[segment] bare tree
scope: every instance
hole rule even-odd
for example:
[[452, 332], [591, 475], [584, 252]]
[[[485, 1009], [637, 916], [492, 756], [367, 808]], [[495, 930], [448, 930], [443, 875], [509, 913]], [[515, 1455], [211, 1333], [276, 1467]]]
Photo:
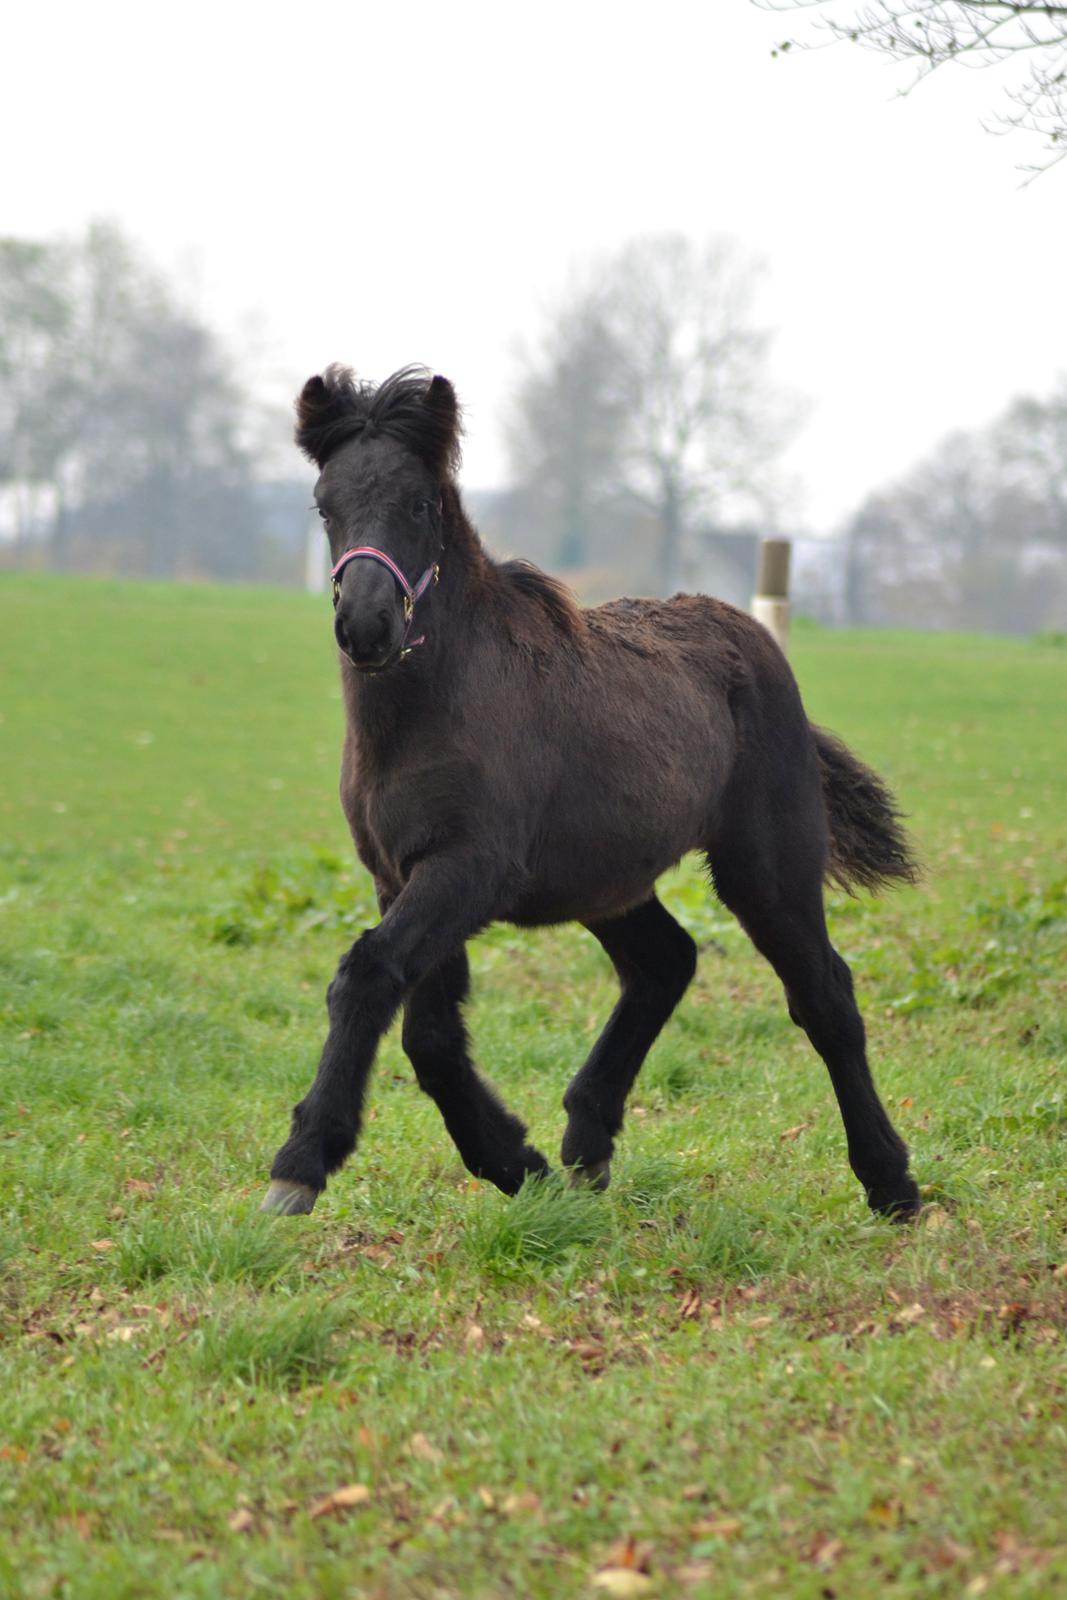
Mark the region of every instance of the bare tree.
[[714, 239], [700, 245], [679, 234], [640, 237], [589, 270], [590, 284], [556, 306], [539, 363], [531, 363], [520, 387], [510, 433], [513, 470], [521, 483], [540, 473], [543, 487], [565, 510], [561, 524], [570, 550], [569, 518], [579, 524], [598, 502], [624, 500], [653, 517], [659, 530], [659, 585], [668, 592], [686, 580], [690, 541], [697, 521], [727, 513], [766, 516], [771, 496], [770, 466], [793, 424], [790, 409], [768, 378], [768, 334], [755, 324], [752, 301], [759, 270], [731, 240]]
[[[1035, 175], [1067, 157], [1067, 4], [1060, 0], [871, 0], [866, 4], [841, 6], [840, 0], [754, 0], [762, 8], [782, 12], [817, 8], [827, 12], [821, 24], [829, 40], [850, 42], [902, 62], [913, 62], [918, 70], [912, 86], [947, 64], [982, 68], [1000, 66], [1026, 58], [1026, 68], [1005, 90], [1009, 109], [996, 117], [994, 125], [1001, 131], [1020, 129], [1040, 137], [1048, 159], [1025, 169]], [[784, 40], [774, 54], [790, 50], [798, 41]], [[848, 13], [844, 17], [828, 14], [833, 6]]]
[[51, 510], [60, 443], [57, 426], [57, 409], [62, 409], [60, 377], [70, 332], [69, 256], [57, 243], [0, 238], [0, 488], [8, 489], [17, 548], [23, 545], [31, 532]]
[[714, 517], [728, 507], [766, 518], [773, 495], [769, 468], [793, 425], [792, 409], [770, 382], [767, 367], [769, 334], [755, 324], [752, 300], [760, 269], [733, 241], [717, 237], [698, 245], [680, 234], [641, 237], [623, 248], [606, 272], [605, 294], [610, 324], [623, 363], [621, 376], [627, 424], [622, 461], [623, 481], [630, 494], [657, 517], [662, 532], [661, 565], [663, 587], [670, 590], [687, 578], [688, 540], [697, 517]]
[[564, 298], [552, 313], [538, 348], [523, 357], [524, 368], [507, 423], [507, 444], [513, 477], [536, 499], [538, 515], [550, 532], [556, 565], [562, 569], [582, 567], [587, 558], [589, 528], [597, 508], [617, 486], [623, 419], [619, 379], [621, 364], [599, 291], [583, 286]]
[[1049, 397], [1017, 399], [990, 427], [949, 436], [930, 456], [894, 484], [867, 499], [848, 529], [847, 584], [850, 621], [986, 628], [1019, 632], [1045, 627], [1063, 628], [1067, 615], [1067, 382]]
[[55, 567], [87, 562], [155, 576], [198, 571], [224, 576], [254, 573], [259, 559], [252, 455], [245, 437], [254, 410], [232, 378], [228, 360], [213, 332], [177, 302], [172, 290], [113, 225], [97, 223], [75, 242], [0, 241], [0, 487], [17, 507], [28, 507], [39, 536], [47, 528], [48, 560]]

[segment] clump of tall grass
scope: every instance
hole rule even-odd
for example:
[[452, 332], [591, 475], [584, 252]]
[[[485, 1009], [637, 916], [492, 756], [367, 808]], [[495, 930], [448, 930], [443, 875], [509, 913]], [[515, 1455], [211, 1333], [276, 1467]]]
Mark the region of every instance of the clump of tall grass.
[[463, 1236], [463, 1247], [471, 1262], [482, 1271], [506, 1277], [539, 1266], [559, 1264], [573, 1252], [605, 1241], [614, 1228], [612, 1215], [599, 1196], [587, 1190], [566, 1188], [557, 1178], [530, 1178], [516, 1195], [505, 1200], [487, 1193], [468, 1221]]
[[164, 1278], [174, 1277], [190, 1288], [217, 1283], [238, 1284], [263, 1289], [295, 1281], [300, 1240], [276, 1227], [266, 1218], [161, 1217], [149, 1214], [129, 1226], [116, 1243], [115, 1266], [123, 1284], [130, 1289]]

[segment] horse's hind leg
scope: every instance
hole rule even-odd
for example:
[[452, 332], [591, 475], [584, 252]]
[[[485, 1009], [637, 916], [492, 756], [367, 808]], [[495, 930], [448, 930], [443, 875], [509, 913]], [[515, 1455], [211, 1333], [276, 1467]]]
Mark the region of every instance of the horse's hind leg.
[[509, 1112], [479, 1075], [469, 1057], [467, 1036], [461, 1009], [469, 989], [468, 957], [462, 950], [422, 979], [405, 1000], [402, 1042], [421, 1088], [434, 1100], [467, 1169], [510, 1194], [517, 1192], [527, 1174], [548, 1172], [548, 1164], [542, 1154], [526, 1143], [526, 1128], [519, 1118]]
[[614, 1140], [622, 1125], [626, 1097], [651, 1046], [687, 988], [696, 967], [696, 948], [693, 941], [655, 897], [622, 917], [588, 927], [613, 961], [623, 993], [589, 1057], [567, 1089], [563, 1103], [569, 1118], [562, 1145], [562, 1162], [572, 1169], [574, 1181], [607, 1188]]
[[802, 1027], [829, 1070], [846, 1133], [850, 1166], [865, 1189], [873, 1211], [900, 1217], [912, 1216], [919, 1208], [918, 1188], [908, 1172], [908, 1149], [892, 1125], [875, 1088], [867, 1062], [864, 1026], [855, 1002], [850, 969], [828, 940], [822, 899], [821, 814], [815, 810], [804, 826], [801, 817], [761, 816], [759, 806], [737, 807], [732, 825], [723, 831], [710, 855], [717, 892], [782, 980], [792, 1021]]

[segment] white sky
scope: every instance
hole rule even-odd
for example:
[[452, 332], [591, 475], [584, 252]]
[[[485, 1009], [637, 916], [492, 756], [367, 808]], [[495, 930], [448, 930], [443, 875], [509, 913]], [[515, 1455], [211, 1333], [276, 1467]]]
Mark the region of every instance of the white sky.
[[569, 0], [409, 0], [405, 3], [160, 0], [56, 0], [7, 7], [0, 37], [6, 64], [0, 108], [0, 232], [32, 236], [75, 230], [93, 215], [117, 219], [230, 339], [255, 345], [257, 371], [285, 394], [331, 359], [344, 359], [372, 378], [417, 359], [449, 374], [468, 408], [465, 480], [472, 487], [502, 482], [504, 462], [498, 422], [513, 370], [513, 348], [577, 257], [654, 229], [731, 233], [769, 262], [762, 315], [777, 332], [774, 373], [812, 401], [811, 417], [789, 460], [803, 488], [796, 519], [826, 531], [868, 490], [908, 465], [949, 428], [985, 421], [1017, 391], [1043, 391], [1066, 366], [1067, 165], [1024, 189], [1016, 166], [1039, 153], [1022, 137], [993, 139], [978, 120], [1000, 106], [999, 74], [947, 71], [903, 101], [895, 95], [907, 72], [844, 47], [771, 60], [770, 45], [808, 20], [767, 16], [745, 0]]

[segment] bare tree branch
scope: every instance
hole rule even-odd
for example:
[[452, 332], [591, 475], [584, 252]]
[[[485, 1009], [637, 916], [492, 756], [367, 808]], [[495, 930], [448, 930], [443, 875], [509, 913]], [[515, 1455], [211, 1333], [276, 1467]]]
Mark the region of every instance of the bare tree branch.
[[1008, 85], [1004, 93], [1010, 109], [995, 115], [989, 131], [1024, 131], [1041, 139], [1047, 159], [1023, 167], [1033, 177], [1067, 157], [1067, 4], [1017, 0], [871, 0], [868, 4], [843, 6], [840, 0], [753, 0], [762, 9], [781, 13], [816, 9], [824, 13], [809, 40], [784, 39], [772, 54], [780, 55], [796, 47], [809, 48], [816, 42], [855, 44], [899, 62], [915, 62], [918, 70], [906, 93], [947, 64], [976, 68], [1004, 67], [1024, 56], [1031, 58], [1023, 80]]

